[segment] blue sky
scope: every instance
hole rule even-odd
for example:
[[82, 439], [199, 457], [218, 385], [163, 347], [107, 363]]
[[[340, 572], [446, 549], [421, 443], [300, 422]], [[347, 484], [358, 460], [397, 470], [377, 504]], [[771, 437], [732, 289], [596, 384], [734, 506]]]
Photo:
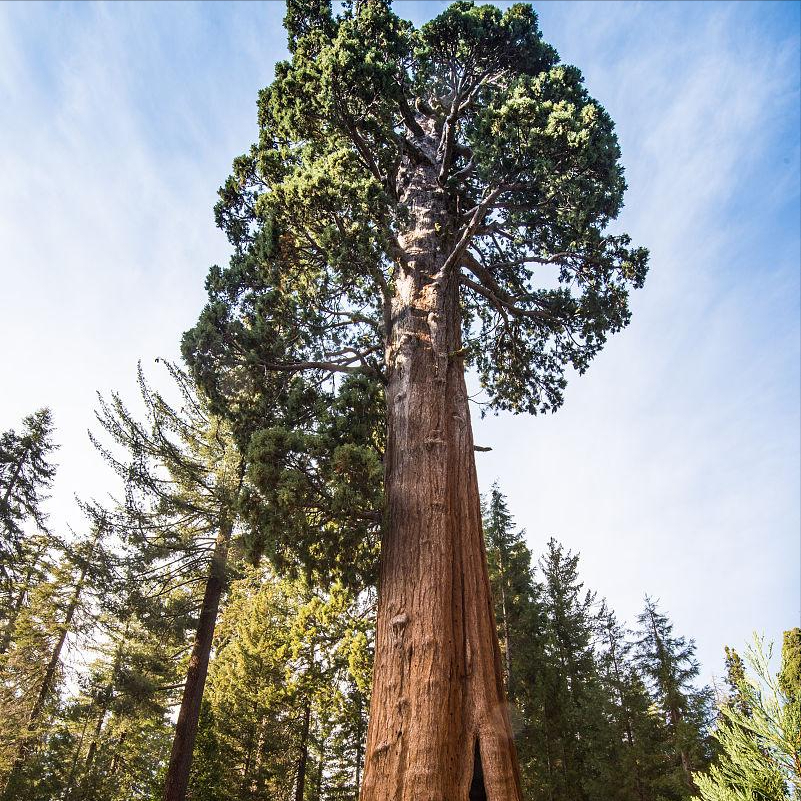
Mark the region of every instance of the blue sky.
[[[582, 554], [582, 576], [630, 623], [647, 592], [659, 599], [681, 633], [696, 639], [706, 678], [722, 672], [722, 645], [742, 646], [755, 629], [775, 640], [801, 617], [800, 563], [799, 288], [799, 8], [796, 2], [618, 2], [536, 3], [545, 38], [585, 73], [587, 85], [617, 122], [629, 188], [619, 226], [652, 251], [651, 274], [633, 301], [633, 324], [610, 342], [585, 376], [571, 380], [563, 410], [545, 418], [498, 416], [475, 421], [476, 441], [494, 449], [477, 457], [483, 489], [497, 478], [535, 554], [552, 535]], [[156, 373], [155, 356], [175, 357], [180, 333], [192, 324], [204, 301], [203, 282], [209, 264], [227, 261], [227, 243], [213, 225], [212, 206], [232, 160], [255, 139], [255, 93], [270, 81], [275, 61], [285, 55], [281, 3], [177, 3], [0, 4], [0, 344], [5, 380], [0, 399], [0, 429], [11, 427], [35, 407], [51, 405], [58, 428], [60, 470], [52, 504], [54, 523], [80, 525], [72, 494], [103, 496], [115, 483], [87, 440], [97, 390], [135, 397], [135, 362]], [[399, 2], [395, 10], [418, 23], [438, 13], [445, 3]]]

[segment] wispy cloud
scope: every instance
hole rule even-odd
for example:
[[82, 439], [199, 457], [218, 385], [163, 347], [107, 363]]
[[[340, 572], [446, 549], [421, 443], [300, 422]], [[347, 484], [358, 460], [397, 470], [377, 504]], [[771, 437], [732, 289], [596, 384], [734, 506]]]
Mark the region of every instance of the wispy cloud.
[[[255, 136], [256, 93], [270, 78], [274, 61], [283, 55], [283, 36], [276, 36], [283, 10], [280, 6], [222, 8], [212, 5], [172, 4], [47, 4], [10, 4], [0, 8], [0, 103], [4, 111], [0, 137], [0, 260], [3, 281], [0, 326], [6, 389], [0, 401], [2, 425], [7, 428], [39, 405], [52, 405], [62, 447], [54, 507], [55, 520], [72, 517], [71, 494], [102, 494], [113, 481], [85, 438], [91, 424], [96, 391], [117, 388], [135, 399], [134, 372], [138, 358], [151, 365], [155, 356], [175, 357], [181, 332], [191, 325], [204, 301], [203, 279], [210, 263], [227, 259], [228, 246], [213, 224], [212, 205], [233, 159]], [[259, 29], [266, 40], [258, 50], [255, 45]]]
[[[683, 633], [696, 636], [707, 669], [718, 669], [723, 643], [741, 644], [755, 628], [774, 636], [798, 619], [799, 445], [798, 109], [799, 49], [796, 3], [542, 3], [538, 8], [545, 37], [584, 71], [589, 88], [617, 120], [630, 188], [621, 227], [652, 250], [652, 270], [645, 289], [634, 298], [634, 323], [607, 346], [587, 375], [571, 382], [564, 410], [549, 418], [501, 417], [477, 422], [477, 440], [495, 449], [478, 457], [483, 484], [499, 479], [536, 552], [551, 534], [583, 553], [583, 574], [630, 621], [646, 591], [660, 597]], [[0, 266], [0, 335], [5, 381], [0, 403], [0, 428], [9, 426], [38, 405], [52, 404], [63, 445], [55, 517], [69, 518], [71, 493], [94, 494], [114, 483], [86, 441], [96, 389], [118, 388], [133, 398], [135, 361], [176, 354], [178, 337], [191, 324], [204, 300], [203, 279], [209, 263], [226, 260], [227, 246], [212, 224], [211, 207], [232, 160], [255, 136], [255, 99], [284, 50], [281, 4], [0, 4]], [[441, 11], [444, 3], [398, 3], [398, 12], [419, 20]]]

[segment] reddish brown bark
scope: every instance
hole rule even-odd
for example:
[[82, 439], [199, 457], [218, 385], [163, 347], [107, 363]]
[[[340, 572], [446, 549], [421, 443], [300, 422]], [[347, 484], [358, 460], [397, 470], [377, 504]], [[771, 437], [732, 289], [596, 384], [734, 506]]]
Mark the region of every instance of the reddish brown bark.
[[454, 244], [447, 233], [456, 229], [433, 165], [411, 166], [404, 178], [406, 203], [411, 213], [411, 227], [399, 238], [406, 257], [397, 274], [391, 312], [392, 326], [386, 353], [388, 424], [385, 489], [386, 504], [382, 546], [374, 675], [361, 801], [465, 801], [486, 798], [490, 801], [520, 801], [519, 775], [507, 707], [484, 548], [470, 417], [461, 352], [458, 275], [445, 264]]
[[224, 586], [228, 546], [233, 525], [224, 519], [216, 541], [205, 589], [197, 631], [190, 658], [165, 784], [164, 801], [184, 801], [187, 789], [194, 745], [196, 737], [202, 700], [219, 605]]

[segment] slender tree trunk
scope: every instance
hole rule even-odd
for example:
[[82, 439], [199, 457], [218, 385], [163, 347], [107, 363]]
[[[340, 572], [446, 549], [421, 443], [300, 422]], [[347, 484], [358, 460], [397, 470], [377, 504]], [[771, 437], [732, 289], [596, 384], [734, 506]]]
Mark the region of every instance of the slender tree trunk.
[[[326, 738], [322, 738], [320, 742], [318, 767], [315, 790], [315, 801], [322, 801], [322, 785], [325, 766], [325, 756]], [[357, 778], [358, 776], [358, 767], [357, 769]], [[358, 786], [358, 777], [357, 779], [357, 788]]]
[[506, 685], [507, 693], [511, 692], [511, 660], [510, 647], [509, 628], [506, 595], [506, 585], [507, 581], [505, 569], [505, 564], [503, 556], [503, 550], [499, 548], [500, 587], [502, 612], [502, 621], [504, 637], [504, 657], [506, 676]]
[[164, 801], [184, 801], [186, 794], [193, 753], [217, 615], [224, 586], [228, 547], [232, 529], [232, 522], [223, 517], [212, 557], [194, 644], [190, 657], [182, 701], [178, 717], [165, 784]]
[[[252, 790], [253, 783], [250, 779], [250, 769], [254, 747], [254, 732], [252, 727], [250, 727], [245, 755], [245, 760], [242, 767], [242, 779], [240, 793], [244, 798], [249, 788]], [[259, 740], [261, 735], [259, 733]]]
[[[468, 797], [493, 801], [519, 801], [522, 793], [503, 684], [503, 676], [488, 577], [470, 417], [461, 350], [458, 274], [445, 269], [445, 254], [452, 248], [453, 210], [447, 209], [434, 166], [413, 165], [404, 177], [405, 201], [411, 213], [411, 227], [398, 238], [408, 258], [397, 270], [386, 357], [388, 422], [385, 487], [386, 502], [382, 544], [373, 689], [361, 801], [467, 801]], [[473, 776], [481, 776], [478, 789]]]
[[85, 762], [85, 771], [87, 771], [91, 768], [97, 749], [107, 709], [106, 705], [104, 704], [97, 718], [92, 740], [87, 751], [87, 754]]
[[34, 704], [29, 714], [27, 724], [20, 740], [15, 759], [7, 778], [3, 799], [9, 801], [14, 797], [16, 784], [32, 743], [32, 735], [52, 692], [61, 654], [78, 607], [90, 561], [98, 537], [95, 537], [91, 550], [85, 559], [66, 612], [64, 621], [59, 628], [59, 636], [49, 658]]
[[303, 801], [305, 789], [306, 769], [308, 758], [308, 747], [311, 709], [310, 699], [306, 699], [304, 707], [304, 712], [301, 732], [300, 749], [298, 764], [296, 785], [295, 792], [295, 801]]
[[259, 724], [258, 735], [255, 748], [255, 755], [253, 759], [252, 779], [250, 782], [250, 790], [252, 797], [258, 797], [259, 789], [264, 783], [261, 773], [261, 769], [264, 761], [265, 739], [267, 724], [266, 718], [263, 718]]
[[68, 800], [72, 792], [76, 770], [89, 722], [90, 716], [90, 711], [87, 711], [84, 723], [78, 743], [74, 751], [69, 773], [66, 780], [62, 797]]
[[119, 767], [122, 748], [127, 737], [127, 731], [123, 730], [120, 734], [117, 741], [117, 745], [115, 749], [110, 768], [110, 772], [112, 775], [116, 773]]

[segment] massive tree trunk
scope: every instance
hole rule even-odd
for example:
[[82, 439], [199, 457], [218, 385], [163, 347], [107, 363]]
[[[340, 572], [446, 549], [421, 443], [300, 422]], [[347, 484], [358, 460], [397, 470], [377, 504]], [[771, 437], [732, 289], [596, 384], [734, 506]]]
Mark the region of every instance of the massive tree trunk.
[[446, 258], [453, 246], [454, 214], [437, 182], [437, 168], [427, 164], [411, 166], [403, 180], [412, 224], [399, 238], [407, 259], [398, 269], [391, 312], [392, 326], [386, 352], [388, 424], [385, 488], [386, 503], [382, 545], [373, 689], [361, 801], [518, 801], [521, 797], [519, 774], [509, 720], [484, 547], [471, 425], [461, 352], [458, 273], [446, 268]]
[[184, 801], [186, 794], [193, 752], [217, 615], [224, 586], [228, 547], [233, 524], [224, 515], [213, 553], [195, 639], [190, 657], [185, 686], [177, 722], [165, 784], [164, 801]]

